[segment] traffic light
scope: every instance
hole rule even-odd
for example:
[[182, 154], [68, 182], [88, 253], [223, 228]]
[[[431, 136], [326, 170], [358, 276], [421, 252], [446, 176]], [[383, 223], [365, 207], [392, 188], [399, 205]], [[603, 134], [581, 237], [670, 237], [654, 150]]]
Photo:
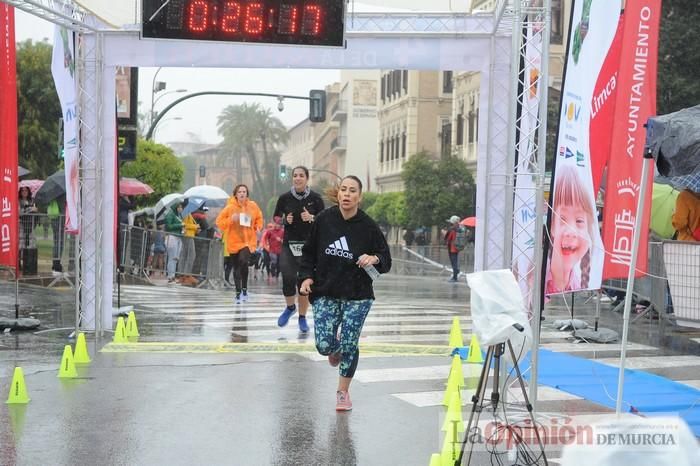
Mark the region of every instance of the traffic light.
[[287, 176], [287, 169], [286, 165], [282, 164], [281, 166], [280, 164], [279, 175], [280, 180], [286, 180]]
[[312, 122], [324, 122], [326, 118], [326, 92], [323, 90], [311, 90], [309, 93], [309, 100], [310, 104], [309, 111], [309, 120]]

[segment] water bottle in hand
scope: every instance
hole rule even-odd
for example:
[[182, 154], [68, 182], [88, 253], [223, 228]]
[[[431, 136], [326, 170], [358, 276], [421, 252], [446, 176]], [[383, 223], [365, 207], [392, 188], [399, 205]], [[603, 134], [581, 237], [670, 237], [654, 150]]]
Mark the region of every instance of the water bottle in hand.
[[376, 280], [380, 275], [380, 274], [374, 266], [370, 264], [371, 265], [364, 266], [363, 268], [367, 274], [368, 274], [372, 281]]

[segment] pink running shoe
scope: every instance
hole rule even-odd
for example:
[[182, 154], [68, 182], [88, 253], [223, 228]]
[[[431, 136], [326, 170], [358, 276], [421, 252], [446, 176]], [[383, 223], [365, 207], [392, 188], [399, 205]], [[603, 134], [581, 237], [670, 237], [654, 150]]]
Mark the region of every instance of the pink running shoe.
[[350, 399], [349, 392], [345, 391], [337, 391], [336, 396], [337, 401], [336, 404], [336, 411], [348, 411], [352, 410], [352, 403]]
[[332, 367], [337, 367], [339, 364], [341, 360], [341, 355], [340, 351], [336, 352], [335, 352], [328, 355], [328, 359], [329, 363]]

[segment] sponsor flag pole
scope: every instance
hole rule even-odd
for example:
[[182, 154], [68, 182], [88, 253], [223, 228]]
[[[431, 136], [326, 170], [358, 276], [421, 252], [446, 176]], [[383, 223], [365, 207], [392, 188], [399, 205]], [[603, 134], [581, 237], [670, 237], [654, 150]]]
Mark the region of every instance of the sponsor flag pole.
[[[636, 268], [638, 256], [638, 251], [641, 243], [643, 215], [636, 215], [632, 247], [632, 255], [629, 268], [625, 300], [623, 319], [623, 330], [621, 348], [620, 365], [618, 377], [618, 382], [616, 404], [616, 414], [621, 415], [623, 397], [627, 346], [628, 342], [629, 325]], [[646, 195], [650, 171], [653, 166], [651, 162], [653, 156], [650, 150], [645, 151], [642, 169], [641, 188], [638, 200], [637, 211], [639, 213], [643, 211], [646, 200]]]

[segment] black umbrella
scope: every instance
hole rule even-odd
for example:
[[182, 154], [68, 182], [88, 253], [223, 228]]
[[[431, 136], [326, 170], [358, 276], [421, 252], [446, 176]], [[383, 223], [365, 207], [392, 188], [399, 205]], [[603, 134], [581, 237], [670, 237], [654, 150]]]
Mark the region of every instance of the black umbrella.
[[663, 177], [676, 177], [692, 175], [700, 170], [700, 105], [688, 108], [675, 112], [650, 118], [647, 124], [647, 144], [656, 160], [658, 171]]
[[64, 170], [59, 170], [46, 179], [44, 183], [36, 193], [35, 198], [35, 203], [43, 205], [48, 205], [53, 200], [65, 195], [66, 191], [65, 186], [65, 179]]

